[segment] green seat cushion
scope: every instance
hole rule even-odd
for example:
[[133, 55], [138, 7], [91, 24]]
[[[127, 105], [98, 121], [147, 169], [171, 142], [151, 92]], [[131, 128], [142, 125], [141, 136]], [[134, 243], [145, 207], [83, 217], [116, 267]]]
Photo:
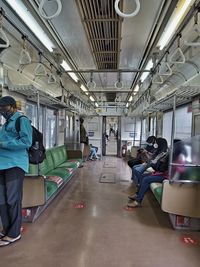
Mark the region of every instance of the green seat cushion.
[[160, 204], [161, 204], [162, 196], [163, 187], [162, 183], [151, 183], [150, 187], [154, 195], [159, 203]]
[[66, 158], [63, 151], [63, 147], [56, 147], [52, 149], [51, 148], [51, 152], [54, 164], [55, 167], [59, 166], [61, 164], [66, 161]]
[[53, 170], [52, 170], [45, 175], [50, 176], [58, 176], [62, 178], [62, 179], [66, 181], [67, 180], [68, 180], [71, 175], [71, 173], [65, 168], [57, 168]]
[[58, 186], [55, 182], [47, 180], [45, 180], [46, 196], [46, 200], [47, 200], [58, 190]]
[[67, 155], [67, 151], [65, 146], [60, 146], [60, 149], [63, 156], [66, 162], [67, 158], [68, 159]]
[[69, 162], [65, 162], [58, 166], [59, 169], [61, 167], [62, 168], [66, 167], [67, 168], [77, 169], [77, 163]]
[[46, 153], [46, 157], [42, 163], [40, 165], [40, 173], [41, 175], [45, 175], [49, 172], [55, 168], [51, 152], [51, 150], [48, 150]]
[[63, 184], [64, 180], [60, 177], [58, 176], [53, 175], [55, 176], [46, 176], [46, 180], [51, 181], [57, 184], [58, 188], [59, 187]]
[[26, 176], [37, 175], [38, 175], [38, 165], [33, 164], [29, 164], [29, 170], [27, 174], [26, 175]]

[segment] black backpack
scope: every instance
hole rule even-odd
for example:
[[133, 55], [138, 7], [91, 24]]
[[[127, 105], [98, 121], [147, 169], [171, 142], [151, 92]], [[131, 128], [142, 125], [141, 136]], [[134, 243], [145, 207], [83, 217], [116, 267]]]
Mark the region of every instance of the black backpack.
[[[31, 124], [32, 128], [32, 144], [28, 151], [29, 159], [29, 163], [34, 164], [38, 164], [42, 162], [46, 157], [45, 152], [45, 148], [43, 144], [43, 134], [32, 125]], [[28, 119], [26, 116], [22, 115], [16, 119], [15, 127], [17, 132], [21, 131], [20, 130], [20, 119], [21, 117], [25, 117]]]

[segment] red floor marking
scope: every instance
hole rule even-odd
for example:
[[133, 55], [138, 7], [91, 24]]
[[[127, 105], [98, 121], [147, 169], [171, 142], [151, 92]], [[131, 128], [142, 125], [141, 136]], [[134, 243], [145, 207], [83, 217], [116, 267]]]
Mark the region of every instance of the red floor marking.
[[27, 231], [27, 227], [23, 226], [21, 228], [21, 233], [23, 233]]
[[122, 208], [127, 211], [131, 211], [135, 210], [135, 208], [129, 207], [127, 205]]
[[199, 243], [198, 239], [195, 238], [195, 237], [188, 235], [183, 235], [179, 237], [181, 238], [180, 239], [182, 243], [189, 245], [198, 245]]
[[74, 203], [73, 206], [74, 208], [79, 209], [86, 208], [86, 206], [85, 202], [76, 202], [78, 203]]

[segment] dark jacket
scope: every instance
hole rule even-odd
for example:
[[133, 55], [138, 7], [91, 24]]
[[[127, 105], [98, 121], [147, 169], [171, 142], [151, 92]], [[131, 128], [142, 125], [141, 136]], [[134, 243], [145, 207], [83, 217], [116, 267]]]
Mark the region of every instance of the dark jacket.
[[86, 143], [87, 139], [87, 133], [82, 123], [80, 125], [80, 143]]

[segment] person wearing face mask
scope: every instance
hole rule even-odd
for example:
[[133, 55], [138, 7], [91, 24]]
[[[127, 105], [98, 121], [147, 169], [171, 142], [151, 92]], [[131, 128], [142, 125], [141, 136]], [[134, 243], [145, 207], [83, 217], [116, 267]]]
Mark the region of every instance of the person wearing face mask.
[[[156, 141], [153, 146], [154, 146], [155, 150], [154, 154], [153, 154], [151, 159], [147, 162], [137, 165], [135, 165], [132, 169], [132, 176], [137, 188], [139, 187], [142, 180], [145, 175], [148, 175], [148, 173], [143, 174], [145, 172], [147, 168], [151, 167], [151, 165], [155, 165], [159, 159], [165, 156], [168, 150], [168, 145], [166, 139], [162, 138], [157, 138]], [[133, 196], [129, 196], [130, 200]]]
[[28, 118], [24, 117], [20, 118], [20, 131], [17, 131], [15, 126], [17, 118], [22, 115], [17, 111], [15, 99], [9, 96], [0, 98], [0, 113], [6, 120], [0, 131], [0, 213], [3, 229], [0, 233], [0, 247], [6, 246], [15, 242], [21, 238], [22, 205], [22, 201], [23, 181], [25, 172], [28, 172], [29, 162], [28, 153], [27, 151], [32, 144], [32, 127]]
[[[152, 156], [155, 152], [156, 151], [153, 145], [156, 141], [156, 137], [154, 136], [149, 136], [146, 141], [146, 145], [147, 144], [145, 148], [139, 148], [137, 151], [137, 156], [134, 158], [128, 161], [128, 164], [131, 169], [136, 165], [141, 164], [148, 161]], [[133, 174], [131, 179], [133, 180]]]

